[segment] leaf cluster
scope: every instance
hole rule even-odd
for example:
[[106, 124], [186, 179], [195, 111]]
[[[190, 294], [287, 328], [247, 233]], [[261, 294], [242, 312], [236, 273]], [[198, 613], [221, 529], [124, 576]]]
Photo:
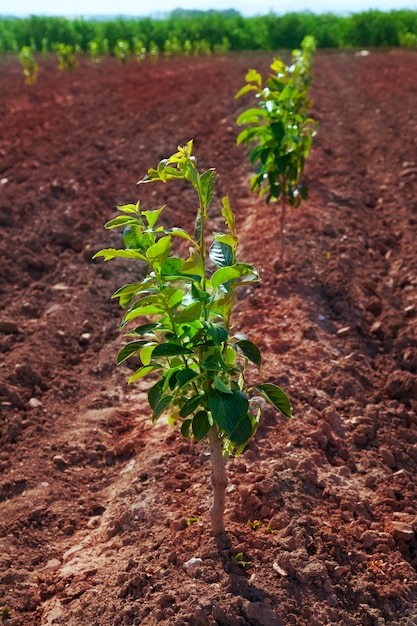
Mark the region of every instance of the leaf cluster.
[[287, 65], [280, 59], [275, 59], [270, 67], [273, 72], [264, 83], [261, 74], [252, 68], [246, 75], [246, 85], [237, 93], [236, 99], [249, 92], [254, 92], [258, 101], [258, 106], [249, 108], [239, 115], [236, 124], [247, 126], [239, 133], [237, 144], [255, 144], [249, 155], [251, 163], [257, 166], [256, 172], [251, 181], [251, 189], [262, 195], [266, 194], [267, 203], [276, 199], [288, 201], [291, 206], [297, 207], [307, 196], [307, 188], [299, 183], [316, 131], [317, 123], [307, 114], [311, 103], [308, 98], [308, 94], [312, 77], [312, 63], [316, 47], [314, 37], [306, 36], [302, 42], [301, 48], [293, 51], [291, 64]]
[[[192, 234], [179, 227], [167, 227], [159, 223], [164, 207], [151, 211], [141, 209], [140, 202], [118, 207], [121, 214], [106, 224], [107, 229], [123, 227], [124, 249], [103, 249], [94, 256], [105, 259], [123, 258], [147, 264], [148, 273], [140, 282], [124, 285], [112, 295], [126, 311], [120, 325], [130, 340], [116, 356], [119, 364], [133, 357], [139, 357], [139, 365], [129, 379], [129, 383], [151, 375], [153, 384], [147, 393], [154, 423], [163, 413], [168, 413], [170, 423], [179, 422], [183, 436], [200, 440], [205, 438], [213, 426], [221, 438], [226, 452], [241, 451], [257, 428], [261, 412], [257, 398], [262, 397], [285, 415], [291, 417], [290, 405], [286, 394], [271, 382], [249, 388], [245, 379], [249, 362], [261, 368], [261, 356], [258, 346], [243, 335], [232, 333], [230, 319], [235, 294], [238, 287], [259, 281], [258, 271], [251, 265], [239, 262], [237, 258], [238, 240], [233, 214], [227, 196], [222, 201], [222, 212], [227, 232], [212, 232], [210, 238], [206, 236], [206, 222], [215, 187], [216, 174], [214, 169], [198, 172], [191, 141], [168, 158], [163, 160], [138, 183], [167, 182], [174, 180], [187, 180], [197, 193], [199, 204]], [[186, 240], [190, 249], [184, 258], [175, 254], [173, 243], [176, 238]]]

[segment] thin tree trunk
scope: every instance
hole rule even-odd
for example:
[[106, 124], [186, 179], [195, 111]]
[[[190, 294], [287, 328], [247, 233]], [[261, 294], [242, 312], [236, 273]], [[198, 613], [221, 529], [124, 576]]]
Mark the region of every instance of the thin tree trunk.
[[225, 492], [228, 482], [223, 455], [222, 442], [218, 435], [216, 427], [212, 426], [208, 435], [211, 453], [212, 469], [213, 503], [210, 511], [213, 536], [218, 536], [225, 533], [224, 520], [225, 496]]
[[281, 261], [283, 261], [285, 256], [285, 225], [286, 217], [287, 203], [285, 194], [281, 194], [281, 203], [280, 226], [280, 253]]

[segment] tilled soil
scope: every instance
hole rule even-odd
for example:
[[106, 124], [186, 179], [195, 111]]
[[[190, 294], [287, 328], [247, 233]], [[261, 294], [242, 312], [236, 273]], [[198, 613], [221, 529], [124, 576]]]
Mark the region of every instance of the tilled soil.
[[[72, 76], [59, 72], [53, 59], [43, 60], [37, 85], [25, 86], [17, 59], [0, 60], [0, 409], [0, 604], [6, 624], [98, 626], [126, 624], [287, 626], [417, 625], [417, 245], [417, 57], [414, 51], [387, 51], [316, 53], [312, 94], [319, 131], [304, 174], [311, 193], [308, 202], [288, 216], [285, 261], [279, 259], [277, 206], [267, 206], [249, 191], [250, 166], [244, 149], [236, 145], [236, 117], [251, 101], [233, 98], [250, 66], [265, 73], [273, 57], [265, 54], [166, 60], [119, 66], [111, 59], [94, 68], [85, 58]], [[115, 206], [139, 200], [151, 209], [165, 204], [168, 224], [191, 227], [196, 209], [193, 195], [176, 185], [136, 187], [136, 180], [192, 137], [200, 168], [216, 167], [218, 178], [212, 221], [213, 230], [221, 228], [221, 197], [228, 193], [241, 237], [241, 260], [258, 266], [263, 281], [240, 295], [235, 307], [234, 326], [259, 344], [265, 357], [262, 372], [252, 371], [253, 380], [276, 382], [290, 394], [294, 417], [291, 422], [267, 409], [256, 437], [240, 457], [228, 461], [227, 542], [215, 542], [210, 533], [210, 463], [206, 444], [187, 441], [161, 420], [152, 428], [146, 400], [147, 381], [128, 387], [129, 366], [114, 367], [115, 357], [124, 341], [118, 328], [122, 313], [110, 295], [142, 269], [123, 262], [91, 261], [95, 250], [120, 243], [120, 233], [104, 231], [103, 224], [116, 214]], [[240, 552], [245, 566], [236, 565]]]

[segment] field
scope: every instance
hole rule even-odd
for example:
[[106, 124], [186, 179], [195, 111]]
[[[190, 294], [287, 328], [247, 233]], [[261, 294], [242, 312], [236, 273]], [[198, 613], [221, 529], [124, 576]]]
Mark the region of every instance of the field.
[[[168, 59], [120, 66], [111, 58], [95, 67], [85, 58], [73, 74], [60, 73], [53, 58], [42, 60], [37, 85], [25, 87], [17, 58], [0, 59], [0, 436], [0, 604], [5, 622], [15, 626], [102, 626], [124, 624], [187, 626], [417, 625], [417, 213], [417, 55], [413, 50], [385, 49], [363, 54], [351, 52], [317, 52], [311, 94], [320, 128], [303, 176], [310, 189], [310, 200], [288, 217], [285, 264], [279, 260], [277, 212], [249, 192], [250, 165], [245, 150], [236, 144], [236, 117], [250, 102], [234, 98], [250, 66], [265, 73], [273, 57], [268, 53]], [[110, 295], [139, 271], [127, 263], [92, 261], [93, 252], [119, 243], [119, 233], [104, 231], [103, 224], [116, 214], [115, 206], [139, 200], [153, 210], [166, 202], [169, 223], [190, 228], [195, 210], [192, 197], [179, 186], [135, 186], [147, 170], [193, 137], [199, 166], [218, 169], [217, 197], [212, 214], [213, 230], [221, 227], [220, 198], [228, 193], [242, 240], [241, 259], [258, 267], [263, 282], [241, 294], [234, 313], [235, 326], [259, 344], [265, 356], [261, 377], [281, 386], [290, 395], [294, 416], [292, 422], [267, 411], [256, 438], [239, 458], [228, 460], [227, 543], [216, 544], [209, 533], [210, 467], [206, 445], [187, 441], [163, 422], [151, 427], [145, 382], [127, 387], [128, 366], [114, 367], [115, 356], [124, 342], [118, 327], [122, 312]], [[194, 557], [202, 560], [194, 575], [184, 564]], [[247, 565], [240, 568], [232, 557], [240, 553]]]

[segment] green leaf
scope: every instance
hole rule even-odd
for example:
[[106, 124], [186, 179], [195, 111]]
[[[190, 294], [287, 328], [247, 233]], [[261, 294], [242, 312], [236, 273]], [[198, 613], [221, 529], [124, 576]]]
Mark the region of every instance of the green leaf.
[[123, 241], [126, 249], [140, 250], [144, 251], [155, 242], [155, 238], [153, 235], [144, 233], [142, 232], [142, 228], [136, 225], [132, 224], [125, 227], [123, 233]]
[[158, 289], [150, 284], [148, 285], [144, 285], [145, 289], [140, 293], [141, 297], [133, 303], [129, 310], [129, 312], [142, 307], [146, 305], [154, 304], [156, 302], [158, 295]]
[[185, 158], [180, 158], [178, 162], [178, 168], [180, 171], [180, 175], [191, 183], [197, 191], [199, 187], [199, 174], [195, 166], [194, 162], [189, 159]]
[[246, 284], [260, 281], [260, 278], [256, 268], [248, 264], [238, 263], [233, 266], [239, 273], [239, 278], [233, 281], [233, 286], [237, 286], [242, 284]]
[[165, 357], [170, 357], [180, 355], [186, 355], [191, 353], [191, 350], [183, 346], [177, 344], [171, 343], [164, 343], [157, 345], [154, 349], [152, 354], [152, 358]]
[[196, 275], [200, 277], [204, 277], [204, 265], [200, 255], [194, 250], [192, 250], [190, 256], [184, 263], [182, 269], [182, 274], [189, 275]]
[[168, 165], [169, 161], [168, 159], [162, 159], [158, 164], [157, 168], [157, 172], [160, 179], [164, 182], [166, 182], [167, 178], [166, 173], [165, 175], [165, 170]]
[[137, 203], [137, 205], [131, 204], [117, 206], [117, 209], [122, 212], [133, 214], [137, 215], [139, 209], [140, 203]]
[[147, 286], [140, 283], [132, 283], [134, 284], [129, 284], [125, 285], [117, 290], [113, 293], [112, 298], [118, 298], [122, 296], [129, 295], [134, 295], [138, 292], [144, 289]]
[[252, 421], [249, 414], [246, 414], [239, 419], [236, 424], [234, 429], [228, 436], [231, 442], [238, 446], [244, 446], [251, 437], [253, 433]]
[[189, 399], [182, 407], [179, 413], [180, 417], [186, 417], [194, 412], [197, 407], [200, 406], [203, 399], [203, 397], [199, 395], [196, 395]]
[[236, 351], [229, 345], [228, 344], [224, 357], [225, 362], [228, 366], [232, 366], [235, 364], [236, 360]]
[[175, 316], [175, 323], [182, 324], [188, 322], [192, 322], [200, 319], [202, 310], [202, 306], [201, 302], [197, 301], [198, 302], [193, 302], [182, 310], [182, 311]]
[[308, 198], [308, 188], [304, 185], [299, 185], [298, 188], [298, 190], [303, 200], [307, 200]]
[[140, 357], [141, 361], [144, 366], [150, 365], [154, 348], [155, 348], [155, 344], [151, 344], [144, 346], [140, 352]]
[[199, 210], [197, 213], [194, 230], [194, 236], [196, 241], [200, 243], [201, 239], [201, 214]]
[[278, 75], [285, 74], [286, 68], [286, 67], [284, 63], [281, 59], [277, 58], [271, 63], [270, 68], [274, 73]]
[[230, 202], [227, 196], [222, 199], [222, 215], [224, 218], [226, 224], [233, 235], [236, 236], [236, 232], [234, 216], [230, 206]]
[[181, 427], [181, 434], [186, 438], [190, 438], [190, 432], [189, 432], [192, 425], [193, 420], [191, 419], [185, 419]]
[[153, 411], [152, 418], [152, 422], [155, 423], [155, 422], [166, 409], [174, 398], [175, 397], [171, 395], [167, 395], [162, 397], [156, 405]]
[[192, 380], [198, 377], [198, 373], [195, 371], [189, 368], [185, 368], [183, 369], [178, 371], [177, 376], [177, 383], [180, 388], [182, 388], [188, 383]]
[[229, 245], [217, 240], [215, 240], [211, 246], [209, 252], [209, 256], [212, 262], [219, 268], [233, 265], [235, 258], [233, 248]]
[[252, 141], [258, 136], [263, 134], [263, 130], [258, 128], [248, 127], [241, 131], [238, 135], [236, 142], [239, 146], [242, 142], [246, 145]]
[[172, 228], [164, 229], [164, 231], [163, 232], [171, 236], [176, 236], [187, 240], [192, 241], [192, 238], [190, 234], [182, 228], [176, 227], [177, 228]]
[[280, 120], [281, 121], [274, 122], [270, 124], [270, 127], [273, 135], [275, 139], [279, 142], [281, 141], [285, 133], [283, 122]]
[[258, 87], [254, 85], [248, 85], [248, 84], [243, 87], [243, 88], [239, 90], [235, 96], [236, 99], [240, 97], [250, 91], [258, 91]]
[[109, 221], [105, 224], [105, 228], [107, 229], [111, 229], [116, 228], [121, 226], [125, 226], [129, 224], [138, 224], [138, 221], [136, 217], [134, 217], [127, 215], [123, 215], [115, 218]]
[[292, 98], [295, 94], [295, 87], [290, 84], [287, 84], [279, 96], [279, 99], [281, 102], [287, 100], [287, 101], [292, 99]]
[[179, 366], [175, 366], [177, 367], [172, 367], [165, 375], [165, 379], [171, 391], [173, 391], [177, 385], [177, 375], [179, 370]]
[[127, 344], [120, 350], [117, 356], [116, 361], [117, 365], [123, 362], [135, 354], [142, 349], [147, 342], [146, 340], [137, 340], [139, 341], [134, 341]]
[[221, 298], [217, 298], [207, 304], [207, 309], [209, 309], [213, 314], [226, 320], [230, 318], [231, 309], [234, 301], [234, 294], [233, 289], [225, 293]]
[[148, 170], [148, 174], [137, 182], [137, 184], [152, 182], [160, 180], [159, 176], [158, 171], [153, 168], [149, 168]]
[[214, 189], [216, 177], [216, 173], [214, 169], [209, 169], [203, 173], [200, 177], [200, 191], [203, 202], [206, 208], [207, 209], [212, 199], [212, 194]]
[[211, 278], [211, 283], [213, 288], [215, 289], [221, 285], [230, 281], [236, 278], [240, 275], [239, 271], [233, 267], [222, 267], [215, 271]]
[[136, 308], [128, 312], [124, 318], [123, 323], [124, 324], [133, 319], [137, 317], [164, 313], [164, 309], [158, 306], [152, 304], [148, 305], [144, 305]]
[[284, 414], [287, 418], [292, 418], [292, 416], [289, 399], [288, 397], [282, 389], [274, 384], [270, 383], [264, 383], [266, 384], [257, 385], [255, 388], [267, 402]]
[[142, 336], [152, 332], [155, 329], [159, 327], [159, 323], [148, 323], [139, 326], [135, 328], [127, 333], [126, 332], [126, 336]]
[[232, 392], [231, 390], [218, 376], [214, 376], [214, 386], [217, 390], [222, 392], [223, 393], [231, 394]]
[[209, 372], [211, 376], [215, 372], [224, 372], [229, 369], [221, 357], [219, 352], [208, 355], [200, 364], [201, 370]]
[[191, 287], [191, 295], [194, 301], [195, 300], [200, 302], [204, 302], [207, 301], [210, 297], [210, 296], [207, 292], [200, 289], [193, 283]]
[[257, 108], [250, 108], [245, 111], [239, 115], [236, 121], [236, 124], [239, 125], [255, 123], [259, 123], [263, 119], [267, 117], [267, 113], [261, 109]]
[[260, 88], [262, 84], [262, 78], [259, 72], [252, 68], [250, 69], [249, 69], [245, 77], [246, 82], [251, 82], [256, 83], [256, 85]]
[[164, 206], [159, 209], [151, 211], [142, 211], [142, 214], [145, 216], [149, 226], [149, 228], [153, 228], [158, 219], [160, 214], [163, 210], [165, 208]]
[[168, 235], [160, 239], [154, 244], [147, 249], [146, 253], [146, 257], [150, 265], [159, 269], [161, 268], [165, 260], [168, 256], [170, 251], [171, 245], [171, 239]]
[[241, 445], [249, 439], [252, 433], [252, 425], [250, 417], [248, 416], [249, 402], [245, 394], [239, 390], [229, 394], [224, 393], [212, 388], [209, 393], [209, 407], [213, 418], [216, 423], [226, 434], [229, 439], [236, 445]]
[[205, 437], [208, 433], [211, 427], [211, 425], [208, 413], [204, 411], [197, 412], [192, 421], [192, 429], [194, 438], [199, 441]]
[[182, 301], [184, 297], [184, 293], [181, 289], [169, 288], [165, 288], [162, 293], [163, 300], [167, 305], [169, 309], [175, 309]]
[[204, 325], [207, 329], [207, 330], [215, 345], [220, 345], [227, 340], [228, 336], [228, 332], [225, 326], [221, 324], [217, 323], [209, 322], [205, 322]]
[[161, 379], [151, 387], [148, 391], [148, 402], [151, 408], [154, 409], [162, 397], [162, 392], [165, 380]]
[[178, 278], [182, 278], [182, 268], [184, 264], [184, 260], [180, 258], [176, 257], [168, 257], [164, 262], [161, 269], [161, 275], [165, 278], [170, 277], [180, 279]]
[[158, 364], [154, 364], [156, 365], [149, 365], [141, 367], [137, 370], [135, 372], [128, 380], [129, 384], [141, 378], [143, 378], [154, 371], [162, 368], [162, 366]]
[[247, 359], [255, 364], [260, 368], [262, 363], [261, 354], [258, 346], [254, 343], [246, 339], [236, 342], [236, 345], [242, 353]]
[[238, 239], [236, 235], [232, 234], [214, 232], [212, 236], [213, 236], [213, 241], [216, 241], [229, 245], [234, 251], [236, 247]]
[[249, 406], [249, 402], [245, 394], [240, 391], [235, 391], [230, 394], [221, 392], [212, 388], [209, 393], [209, 407], [213, 417], [217, 424], [229, 435], [233, 430], [237, 421], [248, 413]]
[[136, 250], [127, 250], [110, 248], [101, 250], [95, 254], [92, 258], [104, 257], [105, 262], [106, 261], [116, 258], [139, 259], [147, 262], [147, 258], [142, 254]]

